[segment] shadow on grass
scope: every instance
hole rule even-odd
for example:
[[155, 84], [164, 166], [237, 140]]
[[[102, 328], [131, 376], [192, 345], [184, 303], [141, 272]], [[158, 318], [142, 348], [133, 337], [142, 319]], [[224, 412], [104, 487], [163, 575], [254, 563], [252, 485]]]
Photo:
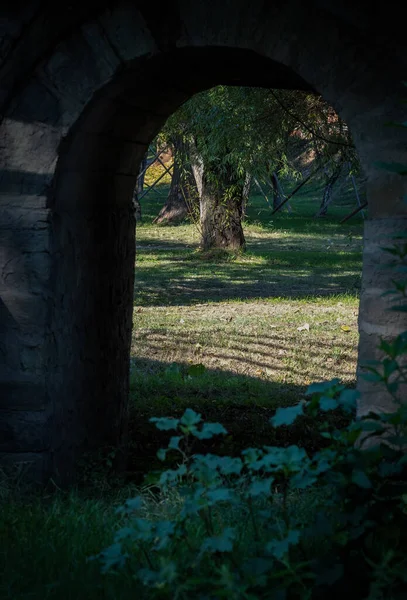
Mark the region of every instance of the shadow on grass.
[[327, 272], [326, 267], [310, 267], [296, 268], [290, 273], [291, 265], [274, 264], [243, 267], [239, 265], [227, 264], [223, 266], [188, 262], [175, 261], [162, 265], [147, 266], [147, 268], [136, 270], [135, 306], [184, 305], [206, 302], [276, 298], [293, 299], [334, 296], [342, 294], [359, 295], [361, 275], [353, 266], [349, 266], [347, 271], [342, 273], [339, 269]]
[[[315, 420], [304, 416], [291, 426], [274, 428], [268, 423], [278, 407], [294, 405], [304, 397], [306, 386], [279, 383], [219, 370], [206, 369], [200, 366], [177, 363], [170, 364], [146, 359], [140, 360], [135, 359], [131, 382], [128, 477], [131, 482], [142, 483], [147, 474], [167, 468], [156, 456], [158, 449], [167, 446], [173, 432], [160, 431], [150, 422], [150, 418], [162, 416], [180, 417], [187, 408], [191, 408], [202, 415], [205, 421], [222, 423], [228, 432], [228, 436], [215, 436], [212, 440], [196, 441], [192, 449], [193, 454], [209, 452], [224, 455], [237, 456], [244, 448], [266, 445], [282, 445], [298, 444], [311, 453], [325, 446], [327, 442], [318, 432]], [[333, 414], [327, 418], [339, 428], [347, 422], [341, 415]], [[178, 453], [172, 453], [171, 467], [179, 458]]]
[[[311, 337], [302, 335], [294, 327], [293, 331], [277, 332], [271, 337], [262, 333], [261, 336], [248, 334], [240, 331], [228, 331], [224, 335], [227, 340], [227, 347], [223, 344], [215, 345], [209, 341], [203, 349], [205, 362], [219, 366], [222, 370], [215, 370], [223, 374], [225, 366], [234, 368], [232, 373], [238, 372], [251, 377], [255, 371], [262, 374], [280, 375], [287, 372], [290, 377], [303, 380], [309, 377], [309, 369], [325, 367], [324, 379], [329, 379], [333, 370], [336, 376], [346, 381], [354, 379], [355, 373], [349, 369], [355, 358], [355, 341], [351, 339], [338, 339], [325, 341]], [[193, 356], [197, 342], [186, 332], [173, 330], [169, 333], [161, 329], [152, 329], [143, 343], [143, 356], [158, 355], [161, 359], [169, 357]], [[297, 356], [294, 363], [293, 359], [294, 354], [302, 354], [303, 361]], [[290, 367], [285, 364], [284, 359], [290, 360]], [[199, 354], [195, 353], [195, 361], [199, 361]], [[163, 355], [163, 348], [166, 348], [166, 356]]]

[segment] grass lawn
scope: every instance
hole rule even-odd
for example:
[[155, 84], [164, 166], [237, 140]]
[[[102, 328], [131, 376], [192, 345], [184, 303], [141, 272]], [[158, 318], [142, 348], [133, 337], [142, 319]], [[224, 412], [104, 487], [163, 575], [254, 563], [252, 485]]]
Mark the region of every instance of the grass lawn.
[[[267, 421], [277, 407], [296, 403], [311, 381], [337, 377], [354, 386], [356, 365], [358, 298], [361, 268], [362, 222], [359, 216], [342, 226], [338, 220], [353, 209], [354, 199], [332, 206], [328, 218], [313, 219], [320, 195], [318, 188], [309, 188], [292, 201], [293, 214], [281, 213], [272, 218], [264, 198], [252, 197], [245, 225], [247, 251], [244, 255], [203, 257], [198, 251], [199, 232], [193, 224], [165, 227], [152, 226], [152, 220], [158, 213], [167, 188], [163, 186], [159, 193], [145, 197], [143, 223], [137, 228], [137, 254], [132, 353], [130, 419], [130, 457], [127, 484], [117, 488], [117, 480], [108, 480], [106, 458], [89, 462], [83, 472], [89, 488], [75, 493], [27, 497], [15, 496], [6, 483], [0, 489], [0, 598], [16, 600], [85, 599], [123, 599], [146, 596], [139, 591], [130, 571], [119, 577], [103, 577], [96, 563], [86, 559], [110, 544], [119, 519], [114, 512], [116, 505], [134, 492], [134, 485], [142, 482], [146, 473], [157, 468], [156, 450], [168, 441], [168, 432], [159, 432], [149, 422], [150, 416], [178, 415], [191, 406], [209, 420], [222, 422], [230, 433], [222, 442], [210, 440], [196, 450], [235, 454], [248, 445], [297, 443], [311, 451], [322, 444], [311, 421], [304, 420], [294, 426], [273, 430]], [[151, 500], [151, 518], [165, 518], [165, 512], [177, 505]], [[314, 499], [302, 494], [292, 499], [293, 510], [308, 510]], [[247, 522], [238, 515], [232, 515], [243, 526]]]
[[[231, 432], [228, 445], [218, 451], [237, 452], [246, 445], [270, 442], [275, 434], [267, 422], [276, 407], [296, 403], [310, 382], [337, 377], [349, 385], [354, 385], [358, 337], [358, 296], [361, 276], [362, 220], [359, 215], [342, 226], [338, 221], [353, 209], [356, 200], [347, 194], [339, 203], [331, 206], [328, 217], [314, 220], [322, 188], [308, 187], [291, 202], [293, 213], [281, 212], [272, 217], [266, 202], [261, 196], [252, 196], [244, 228], [248, 251], [238, 256], [216, 255], [204, 256], [198, 251], [199, 231], [197, 225], [157, 226], [151, 223], [162, 205], [168, 188], [163, 185], [157, 194], [148, 194], [144, 199], [142, 224], [137, 227], [137, 250], [131, 385], [131, 472], [138, 482], [145, 472], [145, 464], [157, 466], [156, 451], [168, 436], [161, 436], [147, 420], [152, 416], [179, 415], [188, 405], [208, 419], [221, 421]], [[278, 443], [298, 443], [312, 449], [316, 443], [310, 428], [304, 425], [300, 428], [279, 432]]]

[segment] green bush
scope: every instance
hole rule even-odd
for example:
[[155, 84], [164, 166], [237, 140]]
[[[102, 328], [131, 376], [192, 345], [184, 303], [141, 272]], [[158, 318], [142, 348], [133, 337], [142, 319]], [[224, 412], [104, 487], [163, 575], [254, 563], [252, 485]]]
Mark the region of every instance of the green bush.
[[[335, 411], [353, 415], [349, 425], [340, 430], [327, 422], [320, 425], [320, 434], [329, 440], [329, 446], [311, 456], [299, 446], [248, 448], [235, 458], [193, 453], [194, 441], [228, 433], [220, 423], [204, 423], [200, 415], [188, 408], [181, 418], [153, 418], [157, 428], [174, 432], [167, 447], [159, 451], [159, 458], [164, 461], [168, 452], [179, 453], [177, 468], [162, 471], [156, 491], [156, 498], [165, 502], [169, 494], [178, 496], [178, 507], [164, 520], [150, 517], [143, 495], [130, 499], [119, 510], [121, 525], [111, 545], [96, 557], [107, 575], [126, 569], [144, 586], [147, 598], [273, 598], [277, 599], [342, 598], [348, 592], [354, 599], [404, 599], [407, 586], [407, 456], [404, 451], [407, 443], [407, 406], [402, 403], [399, 392], [407, 380], [404, 359], [407, 352], [407, 335], [406, 331], [391, 343], [382, 341], [381, 348], [386, 357], [379, 363], [369, 365], [367, 377], [383, 384], [394, 398], [395, 410], [390, 414], [371, 414], [362, 418], [355, 417], [357, 392], [346, 388], [337, 380], [313, 384], [307, 390], [308, 400], [292, 407], [278, 409], [271, 421], [274, 427], [290, 425], [302, 414], [315, 416]], [[407, 243], [387, 249], [405, 269], [407, 262]], [[392, 293], [405, 295], [405, 288], [398, 282]]]

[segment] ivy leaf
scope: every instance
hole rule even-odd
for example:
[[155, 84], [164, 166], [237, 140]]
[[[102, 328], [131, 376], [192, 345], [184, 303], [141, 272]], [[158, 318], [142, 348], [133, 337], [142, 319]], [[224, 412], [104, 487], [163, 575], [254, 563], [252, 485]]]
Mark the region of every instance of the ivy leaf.
[[269, 420], [274, 427], [278, 427], [282, 425], [291, 425], [295, 421], [297, 417], [303, 414], [304, 403], [300, 403], [294, 406], [286, 408], [278, 408], [274, 416]]
[[186, 465], [182, 464], [177, 469], [173, 470], [167, 470], [162, 473], [159, 480], [159, 484], [163, 486], [176, 482], [183, 476], [187, 473], [187, 469]]
[[191, 433], [199, 439], [211, 439], [214, 435], [227, 434], [227, 430], [219, 423], [204, 423], [201, 431], [196, 430]]
[[361, 393], [354, 389], [344, 389], [341, 393], [338, 399], [338, 403], [341, 408], [347, 413], [353, 412], [356, 408], [356, 402]]
[[154, 546], [154, 550], [159, 551], [166, 548], [171, 541], [171, 537], [174, 533], [175, 529], [175, 524], [170, 521], [158, 521], [155, 525], [154, 530], [155, 542]]
[[135, 532], [134, 533], [134, 528], [130, 527], [123, 527], [116, 532], [114, 538], [115, 543], [120, 542], [125, 539], [133, 537]]
[[290, 480], [290, 487], [293, 489], [304, 489], [314, 484], [318, 480], [317, 475], [309, 471], [304, 470], [304, 471], [298, 473], [293, 476]]
[[219, 502], [235, 501], [235, 494], [231, 489], [227, 488], [218, 488], [220, 489], [212, 490], [208, 491], [206, 495], [208, 500], [208, 505], [210, 506], [214, 505]]
[[175, 436], [171, 437], [168, 445], [168, 449], [174, 449], [178, 450], [179, 448], [179, 442], [183, 439], [182, 436]]
[[356, 469], [354, 469], [352, 473], [352, 480], [355, 484], [364, 489], [369, 489], [373, 486], [372, 485], [369, 479], [364, 471]]
[[122, 568], [124, 565], [129, 554], [122, 552], [122, 545], [120, 542], [116, 542], [104, 550], [98, 555], [102, 563], [102, 567], [101, 569], [102, 573], [106, 573], [114, 568]]
[[325, 396], [320, 397], [319, 405], [321, 410], [326, 412], [327, 411], [333, 410], [337, 408], [338, 406], [338, 402], [336, 399]]
[[208, 552], [231, 552], [233, 549], [233, 542], [235, 538], [235, 528], [225, 528], [220, 536], [209, 537], [205, 539], [201, 547], [201, 553]]
[[282, 559], [288, 553], [290, 546], [297, 544], [300, 538], [300, 530], [290, 530], [285, 538], [281, 540], [273, 540], [266, 545], [266, 551], [271, 554], [278, 559]]
[[202, 419], [201, 420], [201, 415], [197, 413], [193, 410], [189, 408], [187, 408], [184, 413], [179, 422], [188, 428], [191, 428], [198, 424]]
[[219, 461], [218, 466], [221, 473], [225, 475], [234, 474], [240, 474], [243, 467], [243, 464], [240, 458], [234, 457], [224, 456], [226, 457], [219, 457]]
[[149, 421], [156, 424], [156, 427], [160, 430], [166, 430], [177, 429], [178, 424], [180, 420], [170, 417], [153, 417], [149, 419]]
[[263, 494], [270, 495], [270, 488], [274, 481], [274, 477], [270, 477], [263, 479], [257, 479], [253, 480], [248, 489], [247, 494], [248, 496], [255, 497]]
[[164, 461], [166, 458], [166, 454], [167, 450], [162, 448], [160, 448], [157, 452], [157, 456], [159, 460]]
[[325, 393], [332, 390], [338, 386], [340, 382], [339, 379], [336, 378], [329, 381], [312, 383], [306, 390], [306, 395], [311, 396], [317, 394]]

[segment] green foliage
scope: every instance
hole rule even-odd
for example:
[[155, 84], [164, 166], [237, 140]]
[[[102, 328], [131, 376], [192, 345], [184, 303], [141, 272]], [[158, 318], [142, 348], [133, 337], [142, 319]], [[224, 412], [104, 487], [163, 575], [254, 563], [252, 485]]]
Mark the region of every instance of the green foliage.
[[[310, 455], [300, 446], [248, 448], [237, 457], [193, 453], [194, 442], [228, 433], [219, 423], [205, 423], [197, 412], [187, 409], [180, 419], [166, 418], [151, 419], [159, 429], [174, 431], [167, 448], [160, 451], [159, 458], [164, 459], [169, 451], [179, 453], [176, 468], [162, 471], [156, 493], [163, 498], [173, 491], [180, 495], [180, 509], [167, 521], [142, 517], [144, 500], [142, 496], [127, 502], [119, 511], [125, 522], [115, 535], [112, 545], [95, 557], [106, 574], [130, 572], [138, 584], [144, 586], [147, 598], [268, 598], [303, 599], [342, 598], [347, 592], [356, 598], [396, 600], [402, 598], [407, 586], [407, 458], [405, 452], [407, 441], [407, 406], [401, 401], [402, 387], [407, 384], [407, 370], [404, 359], [407, 352], [407, 331], [391, 342], [382, 340], [380, 348], [384, 355], [380, 363], [367, 365], [368, 377], [386, 386], [394, 401], [393, 413], [373, 413], [356, 419], [357, 391], [345, 388], [338, 379], [309, 385], [305, 400], [293, 407], [278, 409], [271, 422], [274, 427], [288, 426], [303, 415], [315, 416], [339, 410], [353, 417], [345, 428], [338, 429], [334, 422], [319, 424], [320, 435], [330, 441], [328, 446]], [[289, 495], [316, 490], [314, 507], [304, 516], [290, 506]], [[387, 250], [402, 265], [406, 259], [407, 250], [397, 243]], [[403, 297], [405, 288], [398, 283], [391, 292]]]

